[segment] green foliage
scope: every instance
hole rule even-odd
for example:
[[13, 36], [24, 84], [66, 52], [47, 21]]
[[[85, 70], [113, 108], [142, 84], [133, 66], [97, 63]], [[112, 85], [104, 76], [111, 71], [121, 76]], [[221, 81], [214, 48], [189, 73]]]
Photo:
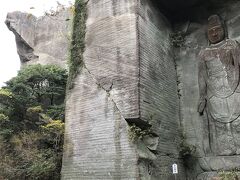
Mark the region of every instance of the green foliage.
[[42, 105], [43, 109], [47, 109], [49, 106], [58, 105], [62, 104], [65, 96], [66, 83], [67, 79], [67, 71], [55, 65], [42, 65], [38, 64], [36, 65], [31, 65], [26, 67], [19, 71], [18, 75], [14, 78], [7, 82], [7, 86], [3, 89], [11, 92], [12, 102], [7, 106], [13, 108], [14, 118], [16, 120], [21, 120], [25, 118], [26, 114], [28, 108], [36, 106]]
[[3, 124], [7, 123], [9, 121], [9, 117], [1, 113], [0, 114], [0, 126]]
[[180, 137], [179, 145], [178, 147], [180, 155], [184, 160], [186, 160], [191, 157], [195, 155], [196, 153], [196, 148], [195, 146], [188, 143], [187, 143], [186, 139], [186, 135], [184, 133], [182, 129], [179, 131]]
[[64, 123], [60, 120], [54, 120], [52, 121], [46, 125], [42, 126], [43, 129], [50, 134], [56, 134], [58, 135], [63, 134], [64, 130]]
[[49, 144], [53, 145], [54, 149], [57, 150], [61, 148], [63, 144], [64, 127], [64, 123], [60, 120], [54, 120], [47, 124], [48, 125], [41, 126], [44, 134], [45, 136], [48, 140]]
[[[46, 156], [46, 152], [42, 152], [44, 153], [38, 153], [35, 162], [34, 160], [30, 167], [27, 168], [27, 175], [29, 179], [37, 179], [41, 180], [44, 179], [48, 179], [52, 178], [56, 179], [56, 175], [55, 177], [49, 176], [52, 172], [53, 174], [56, 168], [56, 165], [54, 157], [54, 156], [52, 153], [53, 157], [47, 158]], [[57, 175], [58, 177], [60, 176], [58, 175]]]
[[76, 13], [76, 11], [75, 6], [71, 5], [73, 6], [70, 6], [70, 11], [74, 17]]
[[4, 114], [0, 113], [0, 136], [7, 138], [8, 137], [12, 134], [13, 130], [9, 127], [9, 117]]
[[145, 129], [143, 129], [139, 127], [135, 124], [131, 124], [129, 127], [128, 131], [129, 139], [133, 142], [137, 141], [139, 139], [143, 139], [144, 136], [152, 134], [151, 133], [149, 128]]
[[170, 41], [173, 46], [177, 48], [182, 47], [184, 44], [185, 40], [185, 36], [183, 32], [180, 31], [170, 34]]
[[63, 69], [55, 65], [42, 65], [39, 64], [35, 65], [30, 65], [26, 67], [19, 71], [18, 76], [14, 78], [7, 82], [7, 88], [13, 92], [18, 99], [19, 97], [22, 103], [22, 96], [25, 96], [27, 102], [30, 103], [34, 104], [43, 102], [43, 100], [48, 100], [51, 105], [57, 103], [58, 98], [62, 97], [65, 93], [65, 88], [66, 84], [67, 74], [66, 70]]
[[65, 107], [62, 103], [62, 105], [58, 105], [50, 106], [47, 110], [46, 114], [53, 119], [58, 119], [63, 121], [65, 117]]
[[41, 123], [39, 122], [42, 115], [44, 111], [41, 106], [35, 106], [33, 107], [29, 107], [26, 111], [26, 116], [24, 120], [25, 120], [25, 125], [28, 121], [28, 125], [32, 126], [30, 127], [36, 126], [37, 123]]
[[186, 158], [195, 154], [196, 150], [196, 147], [192, 145], [187, 143], [185, 139], [184, 139], [182, 140], [181, 141], [179, 147], [179, 152], [181, 156], [181, 157]]
[[13, 95], [10, 90], [6, 89], [0, 89], [0, 112], [4, 111], [2, 110], [3, 106], [5, 109], [12, 101]]
[[[49, 180], [60, 179], [61, 162], [63, 145], [64, 123], [64, 105], [65, 89], [67, 78], [66, 70], [63, 69], [54, 65], [31, 65], [19, 71], [18, 76], [8, 81], [6, 87], [0, 89], [0, 159], [0, 179], [34, 179]], [[59, 117], [59, 120], [52, 120]]]
[[[13, 135], [9, 142], [13, 149], [11, 153], [5, 153], [10, 155], [5, 162], [5, 166], [0, 166], [0, 170], [2, 169], [0, 176], [11, 177], [10, 179], [16, 178], [17, 179], [46, 179], [60, 179], [61, 157], [61, 153], [58, 152], [50, 148], [43, 148], [45, 141], [45, 136], [40, 132], [32, 131], [27, 132], [22, 132], [16, 135]], [[9, 168], [8, 171], [5, 167], [6, 163]], [[11, 159], [11, 161], [8, 160]]]
[[2, 98], [6, 98], [11, 99], [12, 98], [12, 94], [9, 90], [5, 89], [0, 89], [0, 97]]
[[83, 65], [83, 54], [85, 47], [85, 34], [86, 24], [85, 24], [87, 16], [86, 5], [86, 3], [82, 0], [76, 0], [75, 3], [74, 8], [72, 8], [74, 16], [73, 20], [72, 35], [72, 39], [70, 47], [70, 56], [68, 64], [69, 68], [68, 87], [70, 90], [73, 86], [73, 81], [80, 69]]
[[41, 106], [34, 106], [36, 107], [31, 107], [27, 109], [27, 113], [34, 114], [35, 113], [39, 113], [43, 112], [43, 110]]
[[12, 129], [8, 128], [1, 128], [0, 131], [0, 135], [6, 139], [8, 138], [12, 135], [13, 131]]
[[222, 171], [218, 172], [218, 174], [220, 178], [220, 180], [238, 180], [240, 178], [240, 174], [239, 170], [235, 169], [237, 170], [227, 171]]

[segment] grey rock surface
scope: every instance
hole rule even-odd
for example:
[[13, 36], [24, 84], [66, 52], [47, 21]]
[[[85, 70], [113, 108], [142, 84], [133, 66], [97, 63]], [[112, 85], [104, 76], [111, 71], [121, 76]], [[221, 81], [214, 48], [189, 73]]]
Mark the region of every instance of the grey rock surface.
[[138, 159], [134, 145], [129, 141], [128, 134], [128, 125], [125, 117], [134, 118], [139, 118], [138, 91], [138, 72], [137, 49], [136, 45], [137, 41], [136, 26], [136, 15], [135, 13], [136, 1], [131, 0], [123, 1], [112, 1], [105, 0], [101, 1], [88, 1], [87, 7], [88, 13], [86, 35], [86, 48], [84, 54], [84, 66], [82, 71], [77, 76], [74, 82], [74, 87], [70, 90], [66, 100], [66, 119], [65, 150], [63, 159], [62, 174], [62, 179], [137, 179], [139, 176], [137, 163]]
[[67, 97], [66, 112], [66, 125], [65, 142], [62, 172], [62, 179], [137, 179], [138, 176], [137, 171], [137, 159], [134, 148], [128, 140], [127, 127], [127, 123], [112, 98], [103, 88], [99, 86], [95, 78], [84, 68], [80, 76], [77, 77], [75, 81], [75, 87]]
[[[197, 161], [204, 171], [217, 171], [223, 169], [229, 169], [238, 168], [240, 163], [238, 156], [233, 156], [225, 157], [211, 155], [209, 143], [209, 126], [206, 114], [199, 116], [197, 109], [199, 96], [198, 81], [198, 71], [199, 51], [206, 48], [209, 45], [206, 37], [206, 29], [207, 17], [212, 14], [219, 14], [225, 21], [226, 26], [228, 30], [228, 35], [230, 39], [237, 40], [239, 41], [240, 36], [239, 31], [240, 26], [239, 15], [239, 11], [240, 3], [237, 1], [231, 1], [227, 2], [220, 2], [216, 3], [216, 8], [206, 9], [199, 7], [192, 11], [195, 11], [187, 21], [180, 26], [176, 26], [176, 29], [180, 27], [188, 27], [179, 29], [185, 32], [185, 41], [183, 46], [176, 50], [177, 60], [176, 58], [178, 75], [180, 84], [179, 85], [181, 101], [181, 119], [184, 132], [186, 136], [187, 143], [196, 146], [197, 151], [194, 155], [195, 157], [199, 157], [199, 161]], [[239, 128], [237, 128], [231, 132], [233, 133]], [[196, 175], [201, 171], [195, 171]]]
[[217, 178], [217, 173], [215, 172], [204, 172], [206, 173], [201, 173], [201, 174], [197, 176], [197, 180], [213, 180], [213, 178]]
[[5, 22], [8, 27], [14, 34], [16, 38], [17, 49], [21, 62], [22, 66], [29, 64], [38, 64], [36, 63], [45, 64], [57, 64], [62, 67], [66, 68], [68, 55], [68, 46], [70, 41], [71, 35], [71, 24], [72, 14], [70, 10], [67, 8], [61, 10], [54, 15], [49, 15], [43, 16], [38, 18], [30, 14], [16, 11], [8, 14]]
[[240, 157], [239, 155], [233, 155], [231, 156], [211, 156], [200, 158], [199, 157], [199, 161], [201, 168], [205, 171], [211, 171], [228, 170], [232, 170], [239, 167]]
[[[223, 169], [228, 170], [239, 167], [240, 161], [239, 156], [218, 156], [210, 154], [208, 125], [206, 115], [199, 116], [197, 109], [199, 95], [198, 80], [198, 52], [208, 46], [206, 35], [206, 20], [209, 15], [217, 13], [225, 20], [228, 30], [229, 38], [240, 41], [240, 1], [210, 1], [216, 4], [216, 8], [206, 8], [203, 3], [186, 11], [180, 23], [165, 17], [161, 12], [159, 4], [164, 4], [171, 12], [178, 7], [186, 8], [202, 1], [188, 1], [142, 0], [104, 0], [100, 1], [92, 0], [86, 1], [88, 13], [86, 35], [86, 48], [84, 54], [84, 66], [74, 81], [74, 88], [69, 91], [66, 100], [66, 126], [63, 165], [62, 170], [62, 179], [156, 179], [169, 180], [174, 179], [171, 170], [171, 165], [176, 162], [179, 166], [179, 179], [210, 179], [216, 175], [216, 171]], [[17, 12], [9, 13], [6, 20], [7, 27], [15, 34], [19, 56], [23, 65], [39, 63], [44, 64], [57, 64], [65, 68], [68, 54], [68, 43], [70, 39], [71, 23], [72, 14], [67, 10], [61, 12], [55, 16], [48, 16], [37, 18], [28, 14]], [[195, 147], [194, 160], [190, 160], [190, 167], [186, 167], [179, 153], [179, 144], [182, 140], [180, 136], [181, 127], [184, 134], [186, 143]], [[148, 134], [134, 142], [129, 137], [133, 132], [129, 131], [129, 125], [134, 124], [143, 130], [149, 130]], [[173, 48], [169, 37], [175, 31], [184, 31], [184, 40], [180, 48]]]
[[[170, 41], [170, 35], [172, 32], [172, 28], [170, 23], [162, 13], [156, 8], [156, 4], [151, 1], [146, 0], [142, 0], [139, 9], [139, 15], [137, 21], [138, 26], [137, 30], [139, 41], [139, 62], [140, 70], [139, 75], [140, 79], [139, 83], [140, 85], [139, 89], [140, 99], [140, 119], [145, 121], [151, 125], [151, 131], [159, 138], [156, 152], [156, 159], [152, 163], [152, 174], [149, 176], [154, 179], [169, 179], [173, 178], [171, 171], [171, 166], [174, 162], [178, 164], [179, 168], [179, 179], [184, 179], [185, 174], [183, 165], [178, 152], [180, 137], [179, 102], [177, 89], [177, 75], [175, 67], [173, 48]], [[146, 158], [141, 162], [146, 164], [147, 167]], [[146, 175], [149, 173], [145, 172], [141, 173]]]
[[[140, 1], [136, 0], [114, 1], [105, 0], [101, 1], [88, 1], [87, 7], [88, 13], [86, 35], [86, 48], [83, 56], [84, 65], [74, 82], [74, 87], [69, 92], [67, 97], [66, 120], [65, 148], [62, 171], [62, 179], [162, 179], [173, 179], [171, 167], [174, 162], [179, 164], [179, 179], [185, 180], [184, 167], [177, 148], [179, 140], [179, 104], [177, 92], [177, 78], [171, 44], [169, 38], [171, 31], [171, 26], [168, 21], [158, 10], [153, 2], [149, 0]], [[139, 128], [146, 128], [150, 131], [147, 136], [134, 142], [129, 139], [129, 134], [133, 133], [128, 130], [128, 126], [134, 123]]]

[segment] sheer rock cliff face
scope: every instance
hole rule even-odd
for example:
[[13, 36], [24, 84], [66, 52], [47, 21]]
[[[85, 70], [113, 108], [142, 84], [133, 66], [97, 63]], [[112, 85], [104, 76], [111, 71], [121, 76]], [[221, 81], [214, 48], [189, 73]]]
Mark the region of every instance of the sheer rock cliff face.
[[[186, 180], [182, 160], [178, 154], [179, 132], [179, 104], [177, 90], [177, 77], [174, 60], [173, 49], [170, 42], [171, 24], [158, 10], [155, 3], [149, 0], [110, 0], [93, 1], [89, 0], [87, 4], [88, 17], [86, 24], [86, 46], [83, 58], [84, 65], [74, 81], [74, 88], [70, 90], [66, 99], [66, 117], [65, 148], [62, 171], [62, 179], [157, 179], [175, 179], [170, 170], [173, 163], [177, 163], [179, 168], [178, 179]], [[136, 127], [141, 129], [142, 133], [147, 132], [143, 138], [139, 137]], [[138, 136], [134, 143], [129, 137], [135, 133]], [[136, 128], [128, 129], [134, 123]]]
[[[240, 164], [239, 156], [223, 157], [208, 156], [204, 150], [207, 144], [208, 130], [206, 123], [206, 119], [202, 119], [197, 112], [197, 101], [199, 97], [198, 84], [198, 54], [200, 49], [204, 48], [208, 45], [205, 34], [206, 21], [209, 15], [217, 13], [225, 19], [229, 32], [229, 37], [239, 40], [239, 1], [194, 1], [197, 5], [192, 3], [183, 5], [185, 1], [180, 6], [176, 1], [138, 0], [105, 0], [99, 1], [89, 0], [87, 4], [88, 17], [86, 24], [86, 47], [83, 57], [84, 65], [74, 81], [74, 86], [67, 97], [65, 145], [62, 173], [62, 179], [159, 179], [166, 180], [174, 179], [171, 170], [172, 163], [177, 163], [179, 168], [177, 179], [209, 179], [216, 175], [216, 170], [229, 169]], [[126, 130], [133, 124], [144, 131], [148, 129], [148, 135], [132, 143], [129, 137], [133, 132]], [[171, 33], [181, 31], [182, 40], [170, 38]], [[161, 10], [162, 3], [174, 14], [166, 13], [166, 17], [161, 13], [169, 10]], [[170, 45], [175, 41], [179, 41], [178, 48], [174, 48]], [[183, 130], [184, 138], [180, 136], [179, 129]], [[185, 155], [183, 159], [179, 154], [179, 150]]]
[[[191, 163], [188, 170], [189, 176], [193, 178], [198, 176], [198, 179], [210, 179], [215, 176], [217, 171], [225, 169], [226, 170], [235, 168], [239, 168], [240, 160], [240, 155], [218, 156], [210, 153], [210, 146], [211, 136], [213, 136], [209, 130], [209, 126], [206, 114], [199, 116], [197, 109], [199, 97], [198, 76], [198, 71], [199, 55], [200, 50], [205, 49], [209, 44], [206, 34], [207, 20], [208, 16], [214, 14], [219, 14], [224, 21], [228, 36], [229, 39], [237, 40], [239, 43], [240, 37], [240, 12], [239, 14], [240, 5], [240, 1], [213, 1], [211, 8], [207, 8], [204, 5], [189, 9], [188, 13], [182, 21], [175, 25], [175, 31], [181, 31], [184, 35], [184, 43], [176, 51], [176, 60], [179, 85], [179, 90], [181, 106], [180, 107], [182, 128], [185, 134], [186, 141], [188, 144], [196, 147], [196, 151], [193, 155], [194, 159]], [[231, 132], [234, 134], [236, 130], [239, 130], [239, 126]], [[221, 138], [221, 135], [217, 134], [215, 135]], [[226, 142], [230, 141], [230, 137]], [[200, 172], [204, 172], [200, 176]]]
[[[83, 56], [83, 66], [73, 82], [73, 88], [69, 90], [66, 100], [66, 124], [64, 153], [62, 171], [62, 179], [125, 179], [170, 180], [174, 179], [171, 167], [173, 163], [178, 163], [178, 171], [177, 180], [191, 179], [207, 180], [216, 175], [216, 171], [222, 168], [228, 169], [240, 165], [240, 156], [222, 157], [207, 156], [206, 151], [208, 144], [208, 130], [205, 119], [201, 118], [197, 112], [197, 102], [199, 97], [198, 82], [198, 52], [208, 45], [205, 33], [207, 17], [212, 14], [220, 14], [226, 21], [229, 37], [236, 40], [240, 40], [240, 1], [226, 1], [182, 0], [176, 1], [172, 0], [85, 0], [87, 4], [87, 13], [85, 45], [85, 50]], [[6, 23], [16, 36], [17, 45], [22, 64], [43, 63], [56, 63], [65, 67], [68, 47], [68, 34], [70, 29], [69, 12], [61, 13], [56, 16], [45, 17], [38, 19], [23, 13], [15, 12], [8, 15]], [[181, 31], [181, 39], [173, 39], [173, 33]], [[184, 160], [180, 155], [179, 150], [186, 155]], [[190, 147], [195, 147], [197, 152], [189, 151]], [[173, 41], [178, 43], [179, 47], [173, 47]], [[186, 136], [182, 139], [180, 130]], [[132, 136], [138, 136], [135, 140], [131, 139]]]
[[22, 66], [29, 64], [38, 64], [36, 63], [45, 64], [57, 64], [62, 67], [66, 68], [66, 63], [68, 55], [68, 45], [70, 41], [71, 35], [71, 24], [72, 14], [69, 9], [60, 10], [57, 14], [45, 16], [38, 18], [30, 14], [15, 11], [17, 12], [8, 13], [7, 17], [5, 22], [8, 28], [15, 34], [16, 40], [17, 49], [21, 62]]

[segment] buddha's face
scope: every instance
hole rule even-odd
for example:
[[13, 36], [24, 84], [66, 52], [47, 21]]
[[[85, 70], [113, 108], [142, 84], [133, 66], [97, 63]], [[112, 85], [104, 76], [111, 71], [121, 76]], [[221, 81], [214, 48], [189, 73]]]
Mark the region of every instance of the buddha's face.
[[210, 28], [208, 28], [208, 37], [209, 41], [213, 44], [215, 44], [222, 41], [222, 39], [223, 41], [225, 36], [224, 29], [221, 25], [218, 25]]

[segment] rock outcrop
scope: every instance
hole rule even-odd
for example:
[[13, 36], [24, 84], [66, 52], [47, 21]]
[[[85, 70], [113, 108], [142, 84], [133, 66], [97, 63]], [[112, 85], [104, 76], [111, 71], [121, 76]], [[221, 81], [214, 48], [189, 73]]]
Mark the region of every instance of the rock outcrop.
[[[217, 171], [224, 169], [228, 170], [239, 166], [239, 156], [217, 157], [207, 155], [205, 151], [207, 144], [208, 130], [205, 119], [201, 118], [197, 112], [197, 101], [199, 97], [198, 82], [198, 54], [200, 49], [205, 48], [207, 44], [205, 33], [205, 25], [208, 16], [216, 13], [221, 14], [226, 21], [229, 31], [229, 36], [234, 39], [238, 39], [238, 18], [239, 2], [233, 1], [209, 1], [194, 1], [202, 4], [186, 9], [194, 4], [188, 0], [179, 6], [175, 1], [125, 0], [127, 1], [88, 1], [87, 8], [88, 14], [86, 34], [86, 47], [83, 57], [83, 65], [82, 70], [74, 81], [75, 87], [71, 90], [67, 100], [66, 123], [66, 150], [64, 156], [62, 175], [63, 179], [91, 178], [106, 179], [123, 179], [127, 177], [131, 179], [172, 179], [171, 165], [176, 162], [179, 166], [178, 179], [195, 178], [206, 179], [215, 176]], [[136, 142], [132, 142], [125, 136], [127, 125], [131, 128], [133, 124], [144, 131], [148, 130], [152, 139], [145, 141], [144, 137]], [[175, 15], [166, 13], [166, 18], [158, 7], [162, 2], [168, 7], [170, 12], [177, 11]], [[101, 132], [105, 127], [110, 132], [106, 134]], [[183, 136], [178, 132], [181, 128]], [[174, 44], [178, 48], [172, 48]], [[116, 120], [116, 112], [119, 118]], [[106, 152], [106, 146], [110, 147]], [[228, 11], [222, 7], [227, 7]], [[151, 146], [146, 142], [151, 142]], [[129, 164], [133, 164], [130, 169]], [[115, 137], [119, 137], [117, 141]]]
[[[207, 153], [209, 145], [209, 134], [207, 121], [205, 116], [199, 116], [197, 109], [199, 95], [198, 82], [198, 53], [208, 45], [205, 29], [208, 15], [219, 13], [226, 22], [229, 38], [240, 41], [240, 2], [233, 0], [228, 1], [204, 0], [185, 1], [165, 0], [112, 0], [90, 1], [84, 0], [86, 4], [88, 17], [86, 23], [85, 48], [82, 65], [73, 82], [73, 88], [69, 90], [66, 100], [66, 124], [64, 154], [62, 170], [62, 179], [159, 179], [166, 180], [174, 179], [171, 167], [174, 162], [178, 164], [178, 172], [177, 179], [181, 180], [190, 179], [200, 179], [205, 180], [217, 176], [217, 171], [225, 169], [239, 168], [240, 156], [212, 156]], [[56, 16], [48, 16], [38, 19], [33, 16], [19, 12], [9, 13], [6, 22], [9, 28], [16, 36], [18, 51], [22, 64], [43, 63], [55, 63], [65, 67], [66, 63], [69, 38], [71, 13], [67, 11], [63, 11]]]
[[[170, 40], [171, 26], [169, 22], [150, 0], [139, 1], [135, 0], [115, 1], [104, 0], [100, 1], [88, 1], [87, 6], [88, 15], [86, 25], [85, 51], [83, 55], [83, 65], [73, 84], [74, 84], [66, 99], [66, 117], [65, 148], [62, 171], [62, 179], [163, 179], [170, 179], [174, 178], [171, 172], [171, 165], [177, 162], [179, 169], [178, 179], [185, 180], [185, 173], [182, 160], [178, 151], [178, 145], [180, 141], [179, 124], [179, 105], [177, 89], [177, 77], [174, 60], [173, 49]], [[134, 140], [128, 137], [137, 136]]]
[[68, 47], [71, 37], [71, 26], [72, 12], [67, 8], [59, 11], [52, 15], [48, 15], [38, 18], [32, 15], [27, 13], [17, 12], [8, 13], [7, 17], [5, 22], [7, 26], [14, 34], [16, 38], [17, 49], [22, 65], [33, 64], [38, 64], [36, 63], [45, 64], [57, 64], [62, 67], [66, 68], [68, 53], [69, 48]]

